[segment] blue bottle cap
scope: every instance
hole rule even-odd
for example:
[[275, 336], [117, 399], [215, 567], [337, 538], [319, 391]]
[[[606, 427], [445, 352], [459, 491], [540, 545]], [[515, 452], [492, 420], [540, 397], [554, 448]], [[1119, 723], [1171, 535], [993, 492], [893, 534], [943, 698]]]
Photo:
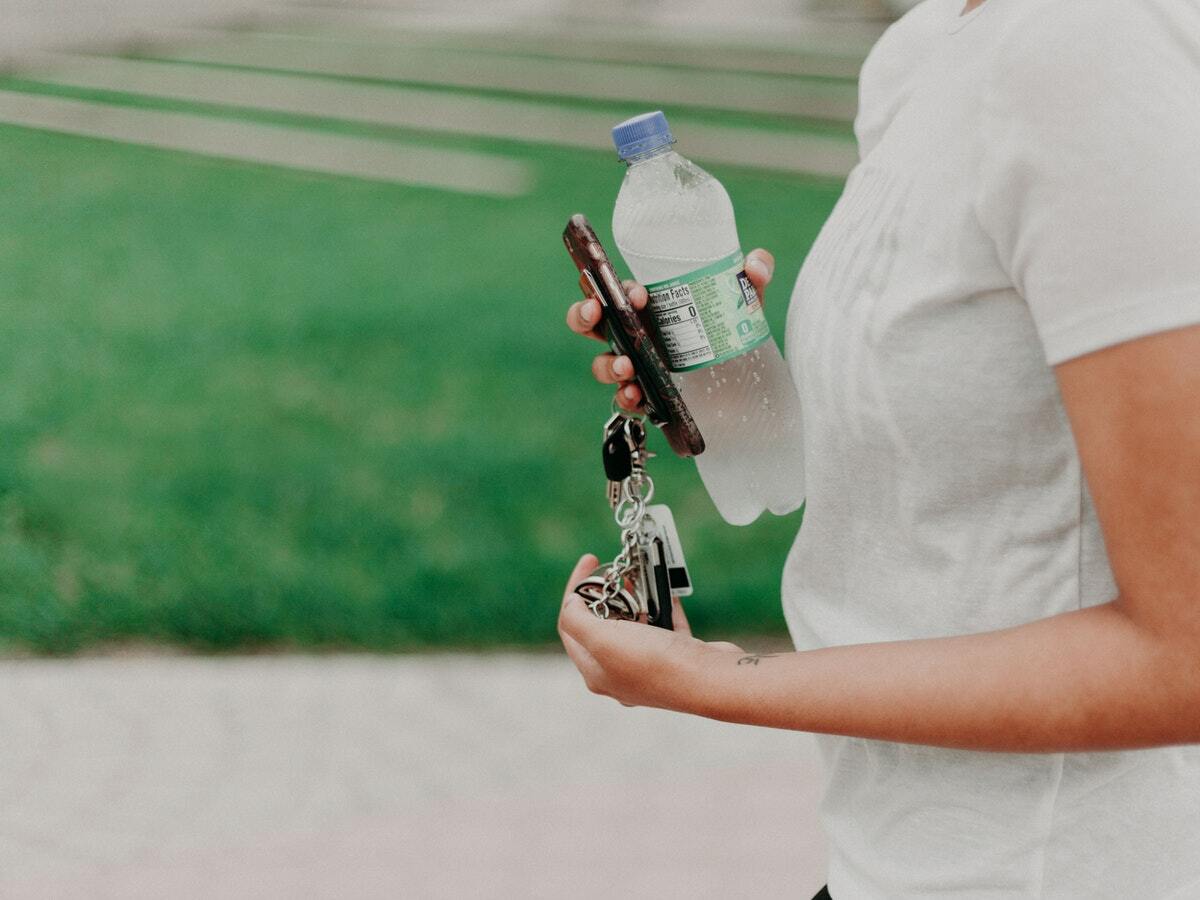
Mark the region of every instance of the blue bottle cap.
[[626, 160], [632, 156], [650, 151], [662, 146], [674, 143], [666, 118], [661, 110], [635, 116], [620, 123], [612, 129], [612, 138], [620, 158]]

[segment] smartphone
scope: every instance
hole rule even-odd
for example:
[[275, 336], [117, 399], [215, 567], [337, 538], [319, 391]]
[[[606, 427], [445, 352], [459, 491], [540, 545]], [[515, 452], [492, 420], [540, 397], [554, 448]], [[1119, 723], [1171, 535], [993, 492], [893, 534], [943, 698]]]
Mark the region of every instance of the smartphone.
[[580, 284], [585, 295], [599, 300], [603, 317], [597, 328], [606, 336], [613, 352], [630, 357], [634, 367], [634, 379], [642, 390], [647, 418], [662, 430], [673, 451], [683, 457], [700, 455], [705, 447], [704, 440], [645, 325], [627, 296], [603, 247], [585, 216], [578, 214], [571, 217], [563, 233], [564, 244], [580, 273]]

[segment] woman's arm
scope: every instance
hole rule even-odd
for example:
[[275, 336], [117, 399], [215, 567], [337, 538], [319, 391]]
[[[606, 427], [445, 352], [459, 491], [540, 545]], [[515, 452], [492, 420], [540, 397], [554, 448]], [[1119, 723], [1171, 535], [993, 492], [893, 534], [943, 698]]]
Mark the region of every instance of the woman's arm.
[[848, 646], [761, 657], [632, 624], [596, 620], [568, 590], [559, 622], [565, 645], [592, 689], [626, 702], [667, 707], [727, 721], [896, 741], [985, 750], [1036, 751], [1111, 749], [1200, 741], [1200, 325], [1131, 341], [1061, 364], [1056, 371], [1103, 531], [1120, 594], [1116, 601], [999, 631], [955, 637]]

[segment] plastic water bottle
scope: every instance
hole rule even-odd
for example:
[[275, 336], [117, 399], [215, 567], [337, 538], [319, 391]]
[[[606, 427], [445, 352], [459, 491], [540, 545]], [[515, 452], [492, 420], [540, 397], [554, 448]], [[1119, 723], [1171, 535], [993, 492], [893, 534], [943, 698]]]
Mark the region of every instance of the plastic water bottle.
[[763, 315], [761, 300], [746, 276], [731, 200], [719, 181], [672, 149], [673, 139], [662, 111], [631, 118], [612, 129], [618, 153], [628, 166], [614, 209], [612, 228], [616, 244], [632, 274], [649, 291], [651, 315], [668, 366], [706, 442], [706, 450], [695, 458], [701, 478], [720, 515], [732, 525], [750, 524], [766, 509], [781, 515], [799, 508], [804, 498], [802, 422], [798, 393]]

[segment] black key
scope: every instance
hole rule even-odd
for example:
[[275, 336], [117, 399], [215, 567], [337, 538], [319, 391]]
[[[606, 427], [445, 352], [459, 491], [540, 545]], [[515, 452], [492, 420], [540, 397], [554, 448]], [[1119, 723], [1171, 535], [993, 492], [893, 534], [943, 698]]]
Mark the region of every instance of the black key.
[[631, 449], [635, 452], [645, 446], [646, 436], [645, 427], [642, 420], [632, 418], [627, 420], [625, 427], [625, 434], [631, 445]]
[[626, 437], [620, 430], [611, 434], [605, 439], [602, 450], [603, 465], [607, 479], [611, 482], [620, 482], [630, 477], [633, 471], [634, 459], [633, 452]]

